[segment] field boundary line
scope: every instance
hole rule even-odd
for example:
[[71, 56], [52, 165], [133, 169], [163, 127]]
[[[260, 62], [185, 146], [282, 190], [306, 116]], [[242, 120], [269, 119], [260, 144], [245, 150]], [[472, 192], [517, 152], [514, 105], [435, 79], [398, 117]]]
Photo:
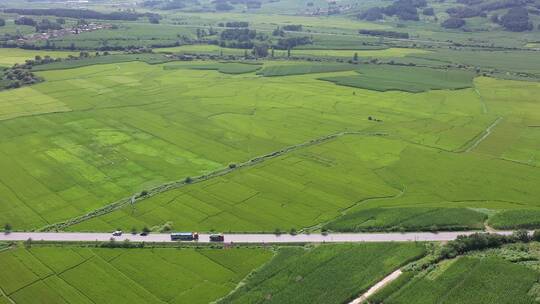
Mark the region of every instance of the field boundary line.
[[7, 295], [1, 287], [0, 288], [0, 296], [4, 297], [5, 298], [12, 304], [16, 304], [16, 302]]
[[503, 117], [502, 116], [498, 116], [491, 124], [479, 133], [466, 142], [458, 148], [452, 151], [446, 150], [445, 151], [453, 153], [467, 153], [471, 151], [475, 148], [484, 140], [491, 134], [492, 129], [498, 125], [503, 119]]
[[502, 119], [502, 117], [499, 117], [481, 133], [483, 133], [483, 135], [474, 141], [472, 143], [465, 151], [465, 152], [469, 152], [473, 150], [474, 149], [492, 133], [492, 129], [496, 127], [500, 122]]
[[315, 138], [298, 144], [287, 146], [281, 149], [258, 156], [244, 162], [218, 169], [202, 175], [193, 177], [187, 177], [184, 179], [165, 183], [121, 199], [97, 209], [83, 215], [60, 222], [48, 225], [36, 230], [39, 231], [58, 231], [93, 218], [107, 214], [119, 209], [129, 204], [134, 205], [138, 202], [171, 190], [206, 181], [214, 178], [223, 176], [244, 168], [251, 167], [262, 163], [268, 160], [279, 157], [303, 148], [318, 145], [347, 135], [380, 136], [386, 136], [389, 134], [382, 132], [348, 131], [343, 131]]

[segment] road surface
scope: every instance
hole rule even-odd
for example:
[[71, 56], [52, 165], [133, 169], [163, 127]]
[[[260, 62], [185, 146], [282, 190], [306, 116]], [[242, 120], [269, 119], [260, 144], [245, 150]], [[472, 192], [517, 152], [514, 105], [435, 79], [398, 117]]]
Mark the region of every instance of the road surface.
[[[334, 233], [326, 235], [316, 234], [304, 234], [294, 235], [284, 234], [280, 235], [268, 234], [224, 234], [225, 243], [322, 243], [347, 242], [351, 243], [364, 242], [400, 242], [423, 241], [447, 241], [455, 239], [459, 235], [476, 233], [470, 232], [441, 232], [437, 233], [421, 232], [399, 233]], [[176, 241], [171, 241], [169, 234], [150, 234], [146, 236], [134, 235], [127, 233], [117, 237], [113, 237], [111, 233], [96, 233], [62, 232], [58, 233], [52, 232], [13, 232], [8, 234], [0, 233], [0, 241], [24, 241], [30, 238], [35, 241], [85, 242], [94, 241], [109, 241], [112, 237], [117, 241], [121, 241], [128, 240], [134, 242], [178, 242]], [[198, 243], [210, 243], [209, 234], [200, 234]], [[512, 233], [511, 231], [499, 231], [496, 233], [508, 235]]]

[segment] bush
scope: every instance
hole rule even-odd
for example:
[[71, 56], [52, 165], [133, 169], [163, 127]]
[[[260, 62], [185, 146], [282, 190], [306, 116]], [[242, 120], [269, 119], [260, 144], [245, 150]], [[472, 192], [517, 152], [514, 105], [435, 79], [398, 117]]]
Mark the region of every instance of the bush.
[[8, 223], [7, 222], [4, 226], [4, 231], [6, 234], [11, 232], [12, 228], [12, 226]]
[[443, 22], [441, 25], [443, 27], [449, 29], [455, 29], [463, 27], [466, 23], [465, 20], [459, 18], [451, 17]]
[[511, 237], [517, 242], [522, 242], [526, 243], [530, 241], [531, 239], [527, 230], [522, 229], [514, 232], [513, 233]]
[[540, 242], [540, 230], [535, 230], [532, 235], [531, 238], [532, 241], [535, 241]]

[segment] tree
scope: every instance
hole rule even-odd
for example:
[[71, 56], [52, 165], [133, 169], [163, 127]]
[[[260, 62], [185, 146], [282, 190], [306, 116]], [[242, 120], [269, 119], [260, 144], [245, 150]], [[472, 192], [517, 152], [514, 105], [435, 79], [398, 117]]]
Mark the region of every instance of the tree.
[[131, 230], [131, 234], [133, 235], [137, 234], [137, 228], [136, 227], [132, 227]]
[[24, 243], [24, 247], [27, 249], [30, 249], [32, 245], [32, 238], [28, 238]]
[[505, 29], [510, 31], [517, 32], [528, 31], [533, 29], [533, 23], [529, 20], [528, 9], [521, 7], [516, 7], [508, 10], [506, 14], [500, 17], [500, 23]]
[[358, 60], [358, 54], [356, 51], [353, 56], [353, 61], [357, 62]]
[[146, 225], [144, 228], [143, 226], [142, 232], [145, 234], [147, 234], [151, 232], [151, 231]]
[[7, 223], [4, 226], [4, 232], [7, 234], [11, 232], [12, 228], [11, 224]]
[[269, 48], [267, 44], [257, 44], [259, 45], [255, 45], [252, 51], [252, 53], [255, 57], [259, 58], [263, 58], [268, 56], [269, 52], [268, 51]]
[[149, 18], [149, 22], [152, 24], [159, 24], [160, 22], [159, 18], [154, 16], [150, 17]]
[[424, 15], [429, 16], [433, 16], [435, 15], [434, 10], [432, 7], [427, 7], [429, 8], [425, 8], [422, 12]]
[[452, 17], [450, 18], [449, 18], [442, 23], [441, 24], [442, 27], [449, 29], [455, 29], [463, 27], [466, 23], [465, 20], [458, 18]]
[[0, 27], [3, 26], [7, 25], [6, 24], [5, 20], [1, 18], [0, 19]]

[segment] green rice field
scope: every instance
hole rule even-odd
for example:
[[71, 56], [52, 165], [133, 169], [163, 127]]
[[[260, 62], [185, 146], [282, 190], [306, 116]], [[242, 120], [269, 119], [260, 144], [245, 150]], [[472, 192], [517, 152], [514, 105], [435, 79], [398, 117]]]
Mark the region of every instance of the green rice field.
[[[245, 276], [271, 259], [272, 254], [271, 250], [252, 248], [210, 249], [147, 248], [143, 249], [118, 249], [83, 247], [60, 247], [35, 245], [30, 248], [18, 248], [0, 251], [0, 288], [7, 297], [17, 303], [200, 303], [207, 303], [218, 299], [228, 294]], [[5, 298], [6, 303], [11, 303]]]
[[377, 301], [375, 303], [487, 303], [522, 303], [530, 304], [535, 303], [534, 293], [531, 292], [539, 277], [539, 273], [533, 269], [498, 258], [483, 258], [464, 257], [442, 262], [434, 269], [426, 273], [420, 274], [413, 278], [407, 277], [410, 281], [404, 284], [403, 287], [393, 292], [381, 302]]
[[218, 303], [258, 303], [262, 301], [270, 303], [345, 303], [364, 291], [387, 274], [410, 261], [421, 257], [424, 253], [425, 247], [421, 244], [412, 244], [383, 243], [379, 244], [361, 244], [322, 245], [311, 248], [281, 248], [275, 258], [269, 263], [248, 277], [244, 284]]
[[[236, 170], [232, 174], [165, 193], [137, 204], [134, 211], [124, 209], [80, 224], [72, 229], [107, 230], [117, 226], [158, 226], [171, 220], [177, 228], [208, 230], [257, 231], [308, 227], [332, 220], [350, 211], [379, 207], [465, 207], [495, 209], [534, 208], [538, 206], [536, 183], [540, 177], [537, 169], [536, 128], [528, 127], [538, 122], [536, 97], [540, 87], [537, 83], [476, 77], [469, 88], [457, 90], [431, 90], [413, 94], [401, 91], [386, 92], [341, 86], [318, 79], [323, 71], [326, 78], [337, 76], [342, 72], [332, 72], [338, 65], [328, 64], [329, 70], [311, 67], [308, 63], [280, 64], [263, 64], [261, 72], [274, 70], [275, 77], [261, 77], [250, 70], [258, 66], [237, 64], [233, 67], [250, 68], [235, 75], [207, 69], [200, 62], [174, 63], [175, 69], [165, 68], [171, 64], [151, 64], [136, 61], [73, 67], [66, 73], [65, 66], [37, 73], [46, 81], [30, 87], [0, 92], [0, 123], [2, 167], [8, 169], [0, 171], [0, 222], [10, 222], [15, 229], [35, 229], [79, 216], [110, 203], [161, 184], [204, 174], [278, 150], [332, 134], [342, 134], [335, 139], [300, 149], [263, 163]], [[517, 187], [518, 176], [529, 176]], [[186, 211], [171, 214], [172, 207]], [[489, 136], [483, 136], [493, 123]], [[500, 184], [495, 191], [489, 184]]]
[[396, 90], [414, 93], [439, 89], [462, 89], [471, 87], [474, 76], [472, 72], [456, 70], [448, 70], [425, 68], [417, 68], [398, 66], [387, 66], [383, 67], [370, 65], [358, 68], [355, 73], [347, 73], [351, 75], [322, 78], [321, 79], [341, 85], [355, 87], [372, 90], [383, 91]]
[[462, 208], [419, 208], [379, 208], [367, 209], [349, 213], [325, 225], [325, 228], [332, 231], [351, 232], [382, 231], [424, 231], [429, 230], [433, 231], [446, 230], [466, 230], [483, 229], [487, 215], [474, 210]]
[[28, 50], [8, 48], [0, 48], [0, 66], [10, 66], [17, 63], [23, 63], [29, 59], [34, 59], [38, 55], [42, 57], [46, 56], [50, 56], [52, 58], [65, 58], [71, 55], [78, 56], [79, 53], [75, 52], [61, 51], [52, 51], [32, 50]]

